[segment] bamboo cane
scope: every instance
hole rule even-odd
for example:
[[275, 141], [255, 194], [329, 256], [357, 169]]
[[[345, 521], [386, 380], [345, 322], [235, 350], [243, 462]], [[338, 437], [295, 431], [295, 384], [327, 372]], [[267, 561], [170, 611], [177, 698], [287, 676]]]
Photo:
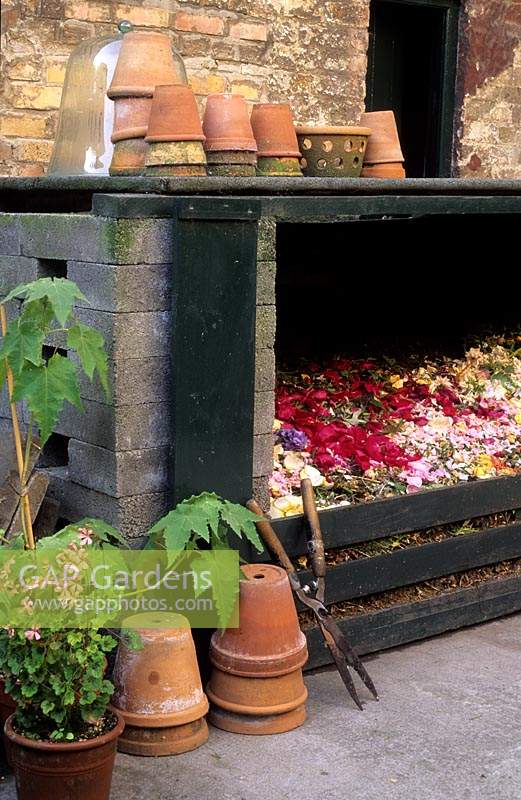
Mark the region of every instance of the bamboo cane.
[[[16, 403], [12, 400], [14, 388], [14, 379], [12, 371], [6, 359], [6, 371], [8, 394], [10, 405], [16, 454], [17, 464], [20, 480], [20, 489], [22, 512], [22, 519], [25, 541], [27, 549], [35, 549], [35, 543], [32, 522], [29, 496], [26, 491], [25, 476], [25, 466], [22, 443], [22, 439], [18, 417]], [[0, 305], [0, 322], [2, 334], [4, 337], [7, 332], [7, 319], [4, 305]]]

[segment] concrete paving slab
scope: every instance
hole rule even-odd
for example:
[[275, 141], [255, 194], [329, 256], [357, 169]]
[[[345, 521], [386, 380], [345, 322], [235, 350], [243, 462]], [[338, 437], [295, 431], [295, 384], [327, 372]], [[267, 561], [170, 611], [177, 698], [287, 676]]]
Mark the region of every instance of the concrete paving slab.
[[[365, 712], [358, 712], [346, 695], [338, 675], [329, 669], [306, 677], [309, 694], [308, 720], [301, 729], [278, 736], [248, 738], [211, 729], [208, 744], [194, 752], [173, 758], [147, 759], [118, 755], [111, 800], [297, 800], [466, 800], [518, 800], [521, 796], [521, 716], [519, 709], [521, 677], [521, 614], [385, 652], [368, 661], [369, 669], [382, 697], [376, 704], [362, 688]], [[0, 783], [0, 800], [14, 800], [16, 796], [11, 776]]]

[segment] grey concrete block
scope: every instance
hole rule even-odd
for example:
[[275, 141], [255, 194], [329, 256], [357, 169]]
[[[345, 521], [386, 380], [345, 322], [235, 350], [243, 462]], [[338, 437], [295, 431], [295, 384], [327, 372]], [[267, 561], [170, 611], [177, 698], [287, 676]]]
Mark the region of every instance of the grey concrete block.
[[71, 439], [69, 446], [69, 474], [72, 481], [84, 486], [114, 497], [122, 497], [154, 493], [162, 493], [167, 491], [168, 479], [168, 448], [166, 447], [117, 452]]
[[171, 266], [166, 264], [114, 265], [107, 265], [88, 262], [68, 261], [68, 277], [76, 283], [89, 302], [79, 300], [77, 305], [103, 311], [116, 312], [143, 312], [169, 310], [171, 301], [170, 280]]
[[275, 219], [268, 217], [263, 217], [259, 220], [258, 241], [258, 261], [276, 261], [276, 223]]
[[60, 516], [72, 522], [88, 517], [100, 518], [115, 527], [130, 540], [145, 536], [154, 523], [169, 511], [169, 497], [167, 493], [152, 493], [120, 498], [116, 498], [85, 487], [71, 481], [66, 467], [45, 470], [50, 477], [49, 495], [60, 501]]
[[16, 286], [21, 283], [25, 283], [36, 280], [39, 276], [38, 265], [38, 260], [21, 256], [16, 256], [0, 255], [0, 296], [5, 296]]
[[172, 261], [172, 221], [165, 219], [108, 219], [87, 214], [22, 214], [20, 218], [21, 251], [24, 255], [50, 259], [85, 261], [110, 264], [145, 264], [168, 263]]
[[276, 329], [276, 307], [274, 306], [258, 306], [256, 313], [256, 349], [273, 348], [275, 343]]
[[267, 475], [262, 477], [253, 478], [253, 498], [257, 501], [264, 512], [268, 512], [270, 508], [270, 493]]
[[84, 412], [69, 404], [65, 405], [55, 430], [58, 433], [74, 439], [116, 451], [138, 450], [169, 445], [170, 435], [169, 403], [149, 403], [141, 405], [121, 406], [112, 407], [109, 405], [83, 400]]
[[273, 391], [255, 393], [254, 416], [254, 435], [271, 433], [273, 428], [274, 415], [275, 411], [275, 395]]
[[0, 213], [0, 253], [3, 255], [17, 255], [21, 253], [20, 245], [19, 214]]
[[256, 391], [267, 391], [274, 390], [276, 379], [276, 373], [275, 354], [273, 348], [256, 349], [255, 362], [255, 387]]
[[143, 312], [119, 314], [90, 309], [78, 308], [75, 313], [78, 320], [84, 324], [96, 328], [104, 337], [108, 353], [113, 359], [138, 358], [164, 356], [169, 355], [170, 341], [170, 313], [165, 311], [151, 312]]
[[[97, 378], [92, 382], [82, 374], [79, 380], [81, 397], [90, 400], [107, 405], [120, 406], [138, 405], [151, 402], [158, 403], [169, 400], [171, 391], [171, 372], [170, 359], [166, 357], [152, 357], [148, 358], [134, 358], [115, 360], [109, 359], [109, 383], [111, 390], [111, 396], [108, 401]], [[73, 360], [77, 360], [77, 356], [73, 352], [70, 356]]]
[[270, 475], [273, 469], [273, 454], [274, 438], [272, 433], [268, 434], [263, 434], [254, 436], [253, 456], [253, 476], [258, 477]]
[[276, 302], [276, 261], [259, 261], [257, 265], [257, 305], [274, 305]]

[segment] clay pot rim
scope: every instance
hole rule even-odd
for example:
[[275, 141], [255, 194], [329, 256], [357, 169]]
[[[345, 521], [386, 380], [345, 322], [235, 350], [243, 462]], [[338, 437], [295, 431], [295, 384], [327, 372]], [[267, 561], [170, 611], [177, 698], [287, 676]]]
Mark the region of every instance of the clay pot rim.
[[125, 723], [133, 727], [142, 728], [156, 728], [175, 727], [195, 721], [205, 716], [209, 709], [209, 704], [208, 699], [203, 692], [203, 698], [198, 704], [187, 709], [183, 712], [173, 712], [166, 714], [149, 714], [131, 712], [109, 705], [109, 710], [122, 717]]
[[206, 139], [205, 149], [209, 152], [221, 152], [246, 151], [254, 153], [257, 153], [258, 148], [255, 139], [250, 139], [216, 138], [214, 139]]
[[119, 131], [111, 135], [111, 142], [114, 143], [127, 139], [144, 138], [147, 132], [147, 126], [142, 126], [140, 127], [134, 127], [122, 129]]
[[290, 673], [303, 666], [308, 660], [307, 639], [301, 630], [301, 645], [282, 655], [274, 655], [270, 657], [261, 658], [248, 656], [235, 656], [215, 645], [212, 640], [210, 651], [210, 659], [213, 665], [225, 673], [233, 674], [243, 677], [271, 677], [280, 676]]
[[301, 152], [298, 150], [285, 150], [281, 149], [279, 150], [276, 149], [272, 150], [258, 150], [257, 154], [259, 158], [301, 158]]
[[12, 725], [14, 713], [7, 719], [4, 728], [4, 733], [11, 742], [28, 749], [57, 753], [58, 752], [69, 752], [94, 749], [102, 746], [118, 738], [124, 730], [125, 722], [123, 716], [118, 710], [108, 706], [107, 710], [114, 714], [117, 718], [117, 723], [111, 730], [97, 737], [83, 741], [60, 743], [30, 739], [22, 735], [15, 732]]
[[145, 141], [149, 143], [183, 142], [196, 141], [205, 142], [207, 138], [203, 135], [193, 134], [188, 134], [168, 135], [159, 135], [145, 136]]
[[382, 164], [404, 164], [405, 160], [404, 158], [400, 159], [394, 158], [390, 158], [386, 159], [382, 159], [363, 162], [364, 167], [369, 166], [367, 167], [376, 166]]
[[371, 136], [372, 129], [367, 127], [347, 126], [319, 126], [315, 127], [311, 126], [296, 126], [296, 130], [297, 136], [302, 135], [350, 135]]
[[269, 706], [249, 706], [231, 702], [213, 693], [208, 685], [205, 691], [213, 705], [231, 712], [248, 716], [267, 716], [283, 714], [293, 710], [301, 706], [306, 702], [308, 695], [308, 691], [305, 685], [303, 691], [299, 697], [295, 699], [282, 704], [277, 704]]

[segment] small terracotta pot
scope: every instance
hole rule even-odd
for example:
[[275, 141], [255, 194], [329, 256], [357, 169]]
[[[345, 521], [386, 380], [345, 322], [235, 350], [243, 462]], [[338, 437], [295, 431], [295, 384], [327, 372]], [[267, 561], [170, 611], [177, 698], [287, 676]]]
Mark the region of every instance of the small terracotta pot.
[[401, 148], [395, 117], [393, 111], [380, 111], [378, 112], [369, 112], [362, 114], [361, 120], [361, 124], [371, 129], [371, 133], [366, 149], [364, 161], [369, 164], [403, 162], [404, 158]]
[[[123, 717], [131, 730], [119, 740], [118, 748], [124, 752], [143, 755], [165, 755], [184, 752], [202, 744], [207, 738], [207, 727], [202, 724], [194, 729], [193, 723], [201, 719], [208, 712], [208, 701], [202, 689], [195, 649], [188, 621], [179, 615], [161, 615], [161, 624], [169, 625], [169, 629], [159, 628], [139, 628], [140, 621], [149, 622], [148, 614], [135, 617], [126, 627], [137, 628], [144, 647], [140, 650], [130, 650], [120, 643], [114, 668], [113, 681], [116, 687], [112, 702], [113, 706]], [[163, 735], [152, 733], [157, 728], [163, 729]], [[164, 730], [181, 727], [185, 729], [181, 731]], [[147, 731], [140, 734], [138, 728]]]
[[259, 157], [256, 172], [257, 176], [262, 177], [302, 177], [303, 175], [299, 159], [291, 157], [284, 158], [268, 157]]
[[121, 716], [117, 715], [118, 719], [115, 727], [107, 733], [94, 739], [69, 743], [55, 743], [32, 740], [14, 732], [12, 725], [13, 715], [5, 722], [5, 733], [9, 740], [11, 763], [15, 776], [17, 796], [18, 800], [70, 800], [75, 797], [84, 800], [109, 800], [112, 775], [116, 751], [117, 740], [124, 728], [124, 722]]
[[302, 706], [284, 714], [261, 716], [235, 714], [213, 705], [209, 715], [209, 720], [213, 726], [228, 732], [245, 735], [270, 735], [288, 732], [302, 725], [306, 719], [306, 707]]
[[212, 636], [210, 654], [213, 665], [223, 671], [246, 677], [270, 677], [287, 674], [303, 666], [307, 659], [306, 639], [299, 626], [296, 609], [287, 575], [283, 569], [273, 565], [253, 565], [242, 566], [242, 571], [247, 580], [242, 580], [240, 587], [240, 627], [226, 630], [223, 635], [218, 631]]
[[258, 148], [258, 157], [273, 158], [301, 158], [291, 110], [289, 104], [258, 104], [253, 107], [251, 118], [251, 124]]
[[304, 705], [306, 701], [308, 693], [303, 681], [302, 670], [298, 669], [284, 675], [267, 678], [255, 678], [238, 676], [214, 668], [207, 690], [208, 696], [212, 704], [232, 713], [254, 716], [266, 716], [286, 713]]
[[190, 87], [177, 84], [158, 85], [154, 94], [146, 141], [150, 143], [157, 142], [178, 142], [197, 141], [204, 142], [205, 138], [194, 93]]
[[147, 131], [152, 103], [152, 97], [120, 97], [115, 99], [115, 107], [114, 126], [111, 141], [115, 143], [122, 140], [137, 138], [144, 138]]
[[142, 175], [145, 169], [145, 161], [148, 145], [143, 138], [136, 138], [134, 139], [126, 139], [115, 143], [112, 160], [110, 165], [109, 172], [110, 176], [123, 176]]
[[206, 139], [205, 148], [207, 152], [216, 151], [257, 151], [257, 145], [253, 133], [247, 103], [243, 96], [235, 94], [214, 94], [208, 96], [203, 123], [203, 128]]
[[108, 96], [112, 99], [119, 97], [152, 97], [156, 86], [162, 84], [175, 83], [178, 78], [169, 37], [165, 34], [148, 31], [131, 31], [124, 36], [121, 48], [112, 81], [107, 92]]
[[391, 179], [403, 179], [407, 176], [402, 162], [397, 162], [395, 163], [385, 163], [371, 164], [365, 163], [362, 170], [361, 177], [366, 178]]

